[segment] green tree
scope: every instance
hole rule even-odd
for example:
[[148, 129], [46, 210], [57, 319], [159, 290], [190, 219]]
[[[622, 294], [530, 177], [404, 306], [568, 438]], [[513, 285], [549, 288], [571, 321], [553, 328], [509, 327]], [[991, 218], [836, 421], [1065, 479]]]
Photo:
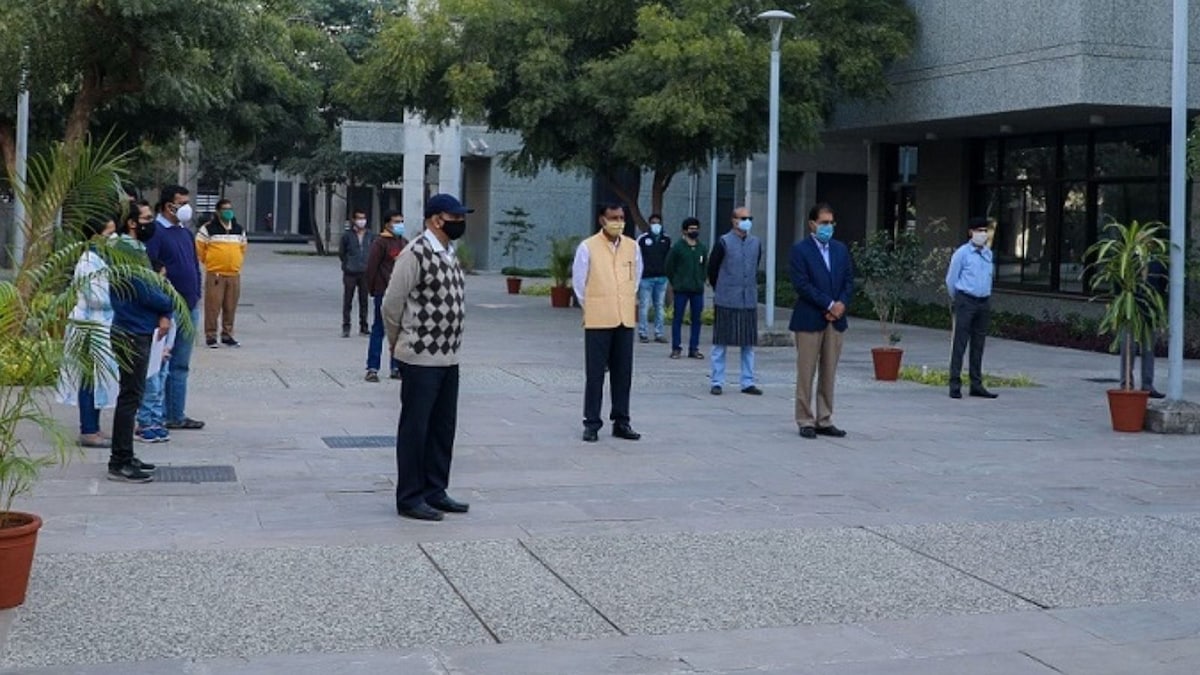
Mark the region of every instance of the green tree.
[[703, 167], [715, 155], [743, 158], [766, 147], [769, 43], [767, 26], [754, 17], [765, 8], [790, 9], [801, 17], [784, 32], [781, 142], [786, 149], [815, 144], [822, 124], [837, 102], [852, 98], [876, 99], [887, 95], [884, 66], [909, 52], [915, 32], [915, 18], [902, 0], [826, 0], [802, 12], [800, 1], [731, 3], [727, 0], [596, 1], [584, 3], [561, 0], [445, 0], [421, 5], [415, 14], [389, 17], [347, 89], [364, 110], [376, 117], [405, 107], [419, 112], [431, 123], [445, 122], [456, 114], [520, 134], [524, 147], [505, 159], [507, 166], [526, 176], [547, 168], [593, 172], [629, 205], [639, 221], [645, 221], [637, 207], [641, 184], [627, 190], [620, 176], [652, 173], [651, 206], [658, 211], [673, 176], [685, 169]]

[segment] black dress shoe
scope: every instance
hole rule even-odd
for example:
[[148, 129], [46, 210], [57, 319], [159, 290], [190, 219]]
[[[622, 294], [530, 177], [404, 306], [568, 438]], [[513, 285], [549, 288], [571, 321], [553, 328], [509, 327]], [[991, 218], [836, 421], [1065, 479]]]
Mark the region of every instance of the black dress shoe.
[[582, 436], [582, 440], [586, 442], [598, 442], [598, 430], [594, 429], [584, 429]]
[[998, 397], [998, 395], [989, 391], [985, 389], [972, 389], [968, 394], [973, 397], [977, 397], [989, 399], [994, 399]]
[[815, 433], [819, 435], [838, 438], [846, 437], [847, 432], [833, 425], [827, 426], [819, 426], [815, 428]]
[[427, 500], [427, 504], [431, 507], [439, 511], [451, 513], [467, 513], [469, 510], [469, 504], [455, 500], [447, 495], [440, 499], [434, 500]]
[[949, 393], [949, 397], [953, 399], [961, 399], [962, 395], [961, 390], [957, 389], [951, 389]]
[[754, 395], [758, 396], [763, 394], [762, 390], [756, 386], [752, 385], [741, 390], [742, 394]]
[[399, 515], [412, 519], [430, 521], [441, 521], [444, 517], [442, 513], [425, 504], [421, 504], [411, 508], [402, 508], [398, 509]]
[[710, 390], [710, 394], [716, 396], [722, 395], [722, 387], [718, 386], [713, 386]]
[[799, 434], [802, 438], [811, 439], [816, 439], [817, 433], [815, 427], [809, 426], [801, 426], [799, 429]]
[[1148, 394], [1149, 398], [1154, 399], [1163, 399], [1167, 396], [1165, 394], [1155, 389], [1152, 388], [1148, 390]]
[[613, 436], [619, 438], [634, 441], [641, 439], [641, 434], [636, 432], [627, 424], [618, 424], [613, 426]]

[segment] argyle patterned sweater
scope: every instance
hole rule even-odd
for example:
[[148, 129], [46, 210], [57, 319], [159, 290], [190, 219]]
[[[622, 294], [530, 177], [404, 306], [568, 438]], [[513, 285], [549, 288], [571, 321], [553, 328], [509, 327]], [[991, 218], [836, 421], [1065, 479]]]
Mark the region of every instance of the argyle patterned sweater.
[[428, 236], [422, 235], [404, 249], [397, 259], [382, 305], [384, 321], [394, 357], [403, 363], [420, 366], [453, 366], [459, 363], [458, 353], [462, 340], [464, 312], [464, 277], [460, 266], [452, 251], [437, 251]]

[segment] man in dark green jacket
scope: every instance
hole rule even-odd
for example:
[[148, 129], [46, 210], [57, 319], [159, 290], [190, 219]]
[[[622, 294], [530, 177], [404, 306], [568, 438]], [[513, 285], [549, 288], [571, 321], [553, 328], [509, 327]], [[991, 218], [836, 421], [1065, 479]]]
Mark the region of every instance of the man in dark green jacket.
[[670, 356], [674, 360], [681, 357], [681, 334], [684, 309], [690, 305], [690, 331], [688, 357], [695, 359], [705, 358], [698, 349], [704, 302], [704, 286], [708, 253], [706, 245], [699, 241], [700, 223], [695, 217], [688, 217], [682, 224], [683, 238], [674, 244], [668, 254], [665, 265], [666, 273], [674, 294], [674, 314], [672, 324], [672, 350]]

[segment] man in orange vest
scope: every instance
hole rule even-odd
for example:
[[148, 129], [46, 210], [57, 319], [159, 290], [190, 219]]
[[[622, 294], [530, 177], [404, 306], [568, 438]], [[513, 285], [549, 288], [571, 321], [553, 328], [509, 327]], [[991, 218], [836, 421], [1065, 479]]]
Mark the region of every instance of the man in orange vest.
[[585, 442], [596, 442], [602, 425], [601, 414], [605, 369], [610, 373], [610, 419], [613, 423], [613, 436], [628, 440], [638, 440], [641, 436], [630, 427], [630, 395], [632, 371], [634, 329], [636, 325], [637, 292], [643, 268], [641, 256], [635, 241], [624, 234], [625, 218], [623, 206], [606, 203], [598, 209], [599, 232], [578, 245], [573, 266], [573, 289], [583, 310], [585, 337], [586, 384], [584, 402], [584, 430], [582, 438]]

